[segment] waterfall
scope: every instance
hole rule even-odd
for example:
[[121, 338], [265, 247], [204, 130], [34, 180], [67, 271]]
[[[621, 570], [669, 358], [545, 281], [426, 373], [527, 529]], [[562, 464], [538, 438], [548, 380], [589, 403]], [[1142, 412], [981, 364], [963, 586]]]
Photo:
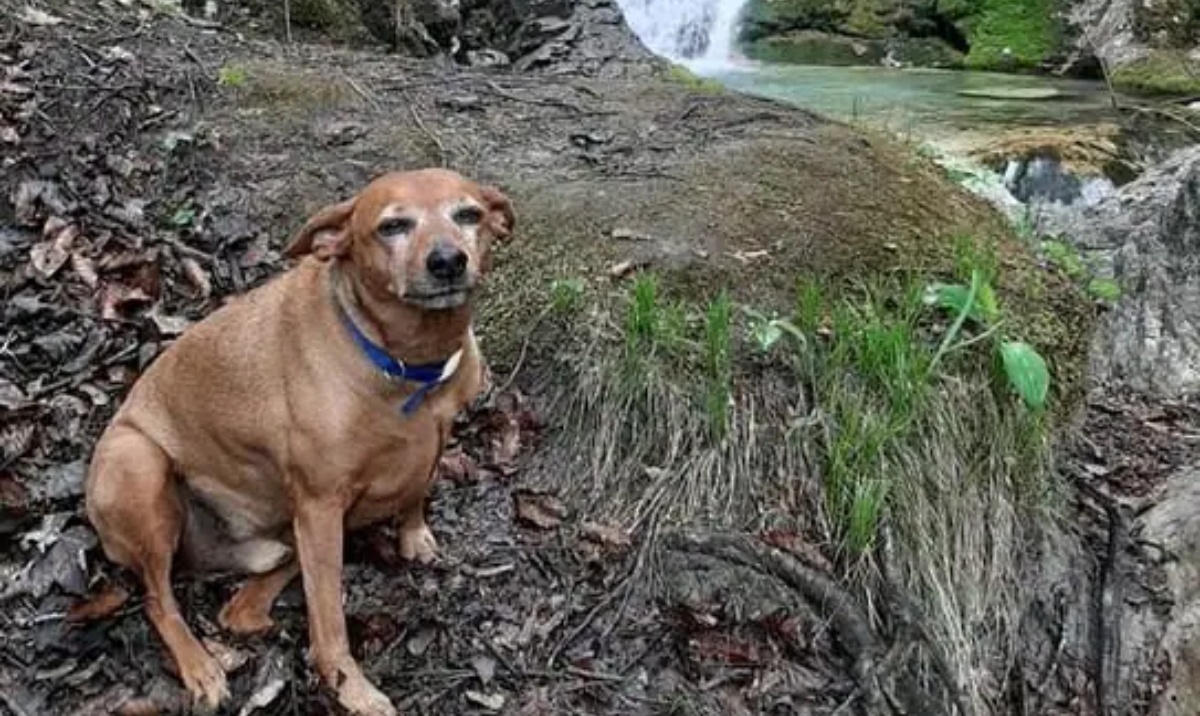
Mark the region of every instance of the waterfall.
[[748, 0], [618, 0], [628, 24], [646, 46], [655, 53], [692, 66], [722, 66], [735, 56], [735, 41], [739, 16]]

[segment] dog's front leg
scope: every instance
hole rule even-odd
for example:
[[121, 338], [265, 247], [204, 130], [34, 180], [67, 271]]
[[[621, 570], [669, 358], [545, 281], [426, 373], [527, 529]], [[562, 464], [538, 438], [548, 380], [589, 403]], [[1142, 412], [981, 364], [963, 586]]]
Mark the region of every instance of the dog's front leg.
[[306, 598], [310, 632], [310, 648], [319, 672], [326, 683], [335, 691], [342, 706], [356, 716], [396, 716], [396, 710], [387, 697], [368, 681], [350, 653], [342, 602], [344, 508], [339, 498], [306, 498], [298, 500], [294, 527]]

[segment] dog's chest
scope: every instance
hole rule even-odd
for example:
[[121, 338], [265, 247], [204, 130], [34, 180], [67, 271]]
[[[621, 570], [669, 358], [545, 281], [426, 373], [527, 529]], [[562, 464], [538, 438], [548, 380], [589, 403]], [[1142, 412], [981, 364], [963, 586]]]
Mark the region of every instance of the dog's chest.
[[375, 411], [361, 419], [361, 424], [374, 426], [357, 432], [363, 461], [360, 466], [358, 491], [364, 501], [402, 502], [423, 497], [447, 439], [458, 407], [452, 396], [434, 393], [411, 415], [405, 415], [399, 407], [403, 400], [389, 401], [385, 412]]

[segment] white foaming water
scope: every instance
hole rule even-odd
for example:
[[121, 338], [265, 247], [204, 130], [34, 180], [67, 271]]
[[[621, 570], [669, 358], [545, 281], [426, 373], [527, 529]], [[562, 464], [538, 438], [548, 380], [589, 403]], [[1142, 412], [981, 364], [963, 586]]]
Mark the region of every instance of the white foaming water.
[[627, 22], [645, 45], [655, 53], [696, 68], [717, 68], [728, 64], [735, 56], [735, 39], [740, 13], [748, 0], [618, 0]]

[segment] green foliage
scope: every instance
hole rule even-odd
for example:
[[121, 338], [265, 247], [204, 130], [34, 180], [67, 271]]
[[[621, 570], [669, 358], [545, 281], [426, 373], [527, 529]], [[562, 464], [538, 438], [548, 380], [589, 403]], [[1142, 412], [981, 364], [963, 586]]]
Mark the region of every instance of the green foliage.
[[727, 295], [723, 293], [709, 306], [704, 323], [704, 356], [708, 384], [706, 404], [711, 430], [715, 439], [723, 438], [728, 428], [729, 409], [732, 398], [732, 338], [731, 327], [732, 317], [731, 304]]
[[1088, 269], [1081, 255], [1074, 246], [1059, 240], [1047, 240], [1042, 242], [1041, 246], [1043, 254], [1070, 278], [1078, 280], [1087, 275]]
[[980, 69], [1007, 69], [1035, 67], [1048, 58], [1055, 49], [1058, 39], [1053, 0], [977, 0], [975, 16], [969, 21], [968, 41], [971, 48], [965, 60], [968, 67]]
[[1087, 290], [1090, 295], [1096, 298], [1107, 302], [1114, 303], [1120, 299], [1123, 293], [1119, 283], [1112, 279], [1100, 278], [1094, 278], [1087, 284]]
[[1063, 241], [1052, 239], [1041, 241], [1040, 247], [1044, 256], [1078, 284], [1082, 285], [1090, 296], [1103, 302], [1114, 303], [1120, 299], [1122, 292], [1120, 284], [1111, 278], [1098, 277], [1094, 275], [1094, 270], [1074, 246]]
[[724, 85], [717, 81], [699, 76], [683, 65], [672, 63], [667, 69], [667, 79], [672, 82], [683, 86], [694, 91], [707, 94], [718, 94], [725, 91]]
[[224, 65], [218, 71], [218, 85], [235, 89], [245, 86], [247, 80], [247, 73], [246, 68], [240, 65]]
[[584, 282], [577, 278], [555, 279], [551, 285], [551, 310], [560, 313], [570, 313], [574, 311], [581, 305], [586, 288]]

